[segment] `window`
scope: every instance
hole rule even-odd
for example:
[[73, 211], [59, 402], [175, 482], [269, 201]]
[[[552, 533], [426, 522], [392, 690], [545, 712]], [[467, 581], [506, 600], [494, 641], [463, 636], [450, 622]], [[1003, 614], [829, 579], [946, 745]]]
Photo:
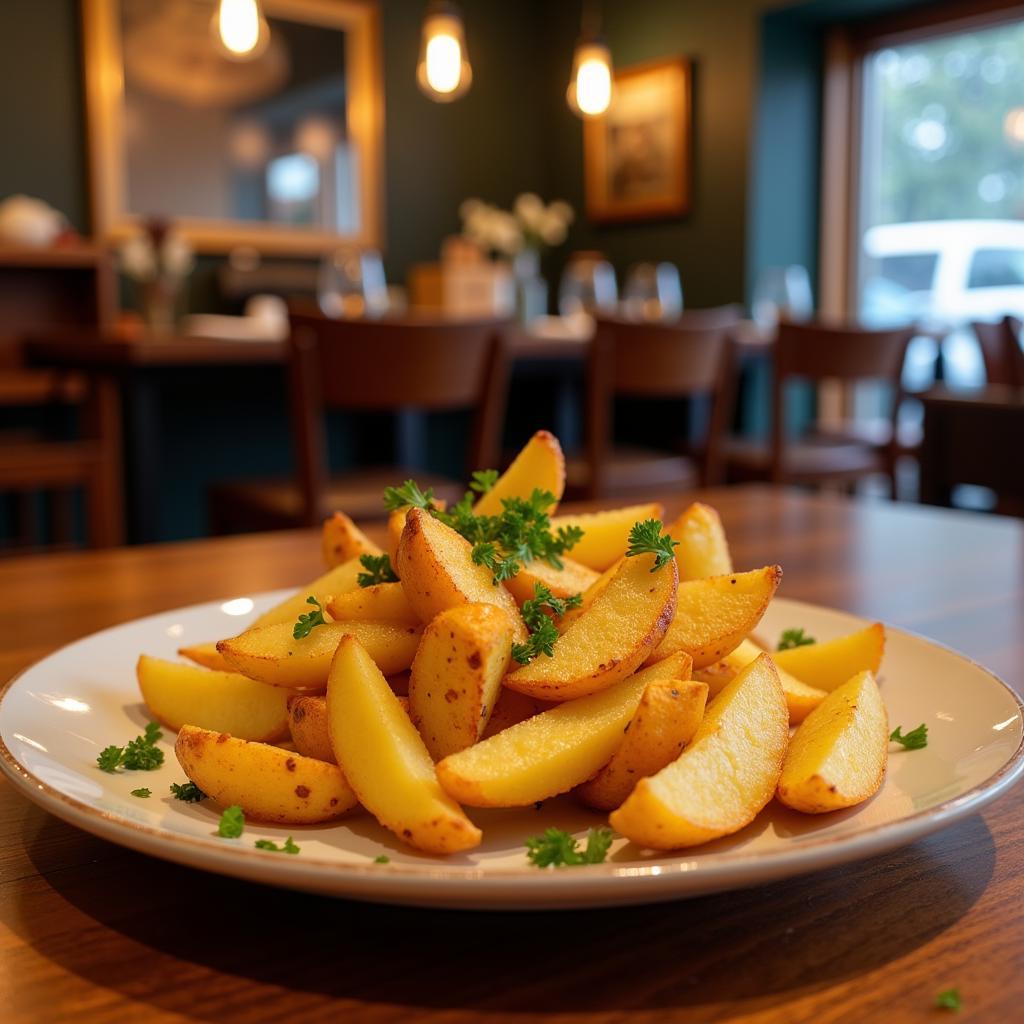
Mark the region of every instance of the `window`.
[[972, 289], [1006, 287], [1017, 287], [1024, 286], [1024, 250], [998, 249], [980, 249], [975, 253], [971, 262], [968, 280], [968, 288]]
[[903, 254], [879, 258], [877, 276], [910, 292], [930, 291], [933, 286], [938, 257], [937, 253]]

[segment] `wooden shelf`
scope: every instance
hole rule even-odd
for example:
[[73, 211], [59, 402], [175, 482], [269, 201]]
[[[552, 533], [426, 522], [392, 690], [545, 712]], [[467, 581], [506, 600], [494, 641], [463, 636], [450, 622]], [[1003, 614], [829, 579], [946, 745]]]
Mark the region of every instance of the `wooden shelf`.
[[62, 247], [55, 246], [40, 248], [17, 246], [0, 243], [0, 266], [33, 268], [37, 267], [50, 268], [94, 268], [109, 258], [108, 254], [98, 246], [90, 244], [79, 244]]

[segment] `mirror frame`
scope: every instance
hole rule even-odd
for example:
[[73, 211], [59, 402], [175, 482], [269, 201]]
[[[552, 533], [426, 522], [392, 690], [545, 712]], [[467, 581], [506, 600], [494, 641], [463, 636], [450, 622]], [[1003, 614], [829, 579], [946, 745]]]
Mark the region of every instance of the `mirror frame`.
[[[267, 15], [344, 30], [348, 93], [347, 124], [358, 155], [360, 230], [350, 234], [253, 221], [189, 217], [173, 218], [177, 228], [198, 252], [223, 253], [238, 245], [250, 245], [268, 254], [316, 255], [345, 245], [381, 249], [383, 242], [383, 130], [383, 85], [380, 52], [379, 12], [377, 0], [262, 0]], [[123, 139], [124, 88], [120, 25], [120, 0], [82, 0], [82, 10], [92, 233], [105, 242], [119, 242], [138, 231], [139, 219], [126, 209], [125, 158]]]

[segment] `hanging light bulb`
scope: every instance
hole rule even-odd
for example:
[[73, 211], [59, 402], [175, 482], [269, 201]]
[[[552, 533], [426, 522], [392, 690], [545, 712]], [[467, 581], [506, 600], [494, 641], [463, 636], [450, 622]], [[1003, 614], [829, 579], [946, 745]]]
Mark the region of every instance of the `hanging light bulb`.
[[612, 67], [610, 50], [599, 35], [600, 19], [595, 7], [584, 8], [581, 35], [575, 49], [570, 81], [567, 91], [567, 100], [571, 110], [579, 116], [587, 118], [599, 116], [606, 112], [610, 104], [613, 90]]
[[422, 91], [432, 99], [439, 102], [449, 102], [463, 95], [471, 84], [472, 70], [467, 56], [462, 19], [457, 6], [447, 0], [431, 0], [424, 17], [421, 48], [417, 71], [417, 81]]
[[264, 52], [269, 42], [270, 30], [261, 10], [259, 0], [219, 0], [212, 27], [224, 55], [230, 59], [241, 61], [254, 59]]
[[1024, 107], [1017, 107], [1010, 110], [1006, 115], [1004, 121], [1004, 133], [1007, 140], [1014, 148], [1024, 147]]

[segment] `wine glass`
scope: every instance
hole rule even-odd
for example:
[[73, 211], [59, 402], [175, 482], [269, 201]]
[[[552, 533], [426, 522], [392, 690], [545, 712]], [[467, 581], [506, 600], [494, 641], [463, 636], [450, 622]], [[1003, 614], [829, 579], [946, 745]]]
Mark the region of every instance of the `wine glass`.
[[797, 321], [807, 320], [813, 315], [813, 298], [808, 270], [799, 264], [785, 267], [768, 267], [761, 270], [755, 284], [751, 308], [752, 318], [762, 331], [772, 331], [781, 318]]
[[674, 264], [666, 262], [656, 263], [643, 262], [635, 265], [630, 269], [624, 289], [622, 307], [623, 314], [627, 319], [653, 321], [679, 318], [683, 309], [683, 293], [678, 269]]
[[388, 292], [380, 253], [373, 250], [340, 249], [321, 260], [318, 276], [318, 299], [321, 310], [327, 317], [340, 318], [376, 317], [384, 314], [388, 307]]
[[617, 302], [617, 284], [614, 270], [609, 262], [595, 254], [580, 254], [570, 259], [564, 270], [560, 281], [558, 306], [561, 316], [571, 317], [583, 314], [591, 315], [597, 312], [614, 312]]

